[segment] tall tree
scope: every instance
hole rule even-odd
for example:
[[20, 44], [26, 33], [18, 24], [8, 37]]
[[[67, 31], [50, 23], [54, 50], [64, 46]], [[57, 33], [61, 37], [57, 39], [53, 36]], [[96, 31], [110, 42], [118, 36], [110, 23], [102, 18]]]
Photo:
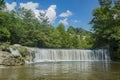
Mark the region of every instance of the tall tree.
[[[92, 27], [94, 31], [95, 35], [95, 40], [96, 38], [95, 42], [96, 40], [95, 45], [97, 47], [102, 47], [109, 46], [110, 49], [113, 55], [111, 56], [117, 55], [119, 53], [120, 53], [120, 52], [119, 52], [118, 52], [120, 48], [119, 44], [120, 42], [120, 30], [119, 26], [120, 28], [120, 22], [119, 24], [120, 18], [120, 3], [116, 2], [118, 3], [114, 3], [114, 5], [110, 5], [112, 4], [112, 0], [99, 0], [99, 2], [101, 6], [93, 10], [93, 18], [90, 23], [94, 26]], [[120, 56], [117, 56], [118, 59]]]

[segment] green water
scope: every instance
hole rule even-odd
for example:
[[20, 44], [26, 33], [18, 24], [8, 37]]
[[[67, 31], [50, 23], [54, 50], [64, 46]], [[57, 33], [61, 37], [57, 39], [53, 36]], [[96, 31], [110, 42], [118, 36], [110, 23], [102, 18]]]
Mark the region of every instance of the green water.
[[30, 64], [23, 66], [18, 66], [8, 67], [0, 66], [0, 80], [120, 80], [120, 63], [114, 62], [56, 62], [58, 63], [53, 62], [51, 63], [42, 63]]

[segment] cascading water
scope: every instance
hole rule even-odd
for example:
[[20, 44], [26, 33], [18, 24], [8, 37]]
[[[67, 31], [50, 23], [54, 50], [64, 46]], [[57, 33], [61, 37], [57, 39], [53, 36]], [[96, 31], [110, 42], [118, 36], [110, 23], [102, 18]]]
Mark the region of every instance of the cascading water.
[[10, 48], [11, 55], [12, 54], [17, 56], [21, 56], [20, 52], [16, 49]]
[[90, 50], [86, 50], [72, 49], [41, 49], [35, 48], [33, 49], [32, 47], [32, 49], [35, 53], [34, 63], [35, 62], [44, 62], [48, 61], [46, 62], [53, 61], [55, 62], [56, 61], [109, 61], [110, 59], [109, 53], [107, 49]]

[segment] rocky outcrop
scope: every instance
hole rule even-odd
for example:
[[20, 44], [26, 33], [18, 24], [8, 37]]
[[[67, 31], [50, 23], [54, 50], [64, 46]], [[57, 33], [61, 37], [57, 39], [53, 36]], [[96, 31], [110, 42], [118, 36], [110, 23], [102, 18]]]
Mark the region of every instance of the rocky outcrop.
[[19, 55], [20, 57], [20, 55], [24, 58], [25, 62], [29, 62], [28, 63], [33, 61], [33, 60], [35, 56], [35, 55], [34, 51], [33, 51], [27, 47], [19, 45], [20, 44], [14, 44], [16, 45], [12, 45], [10, 46], [10, 50], [13, 55]]
[[20, 44], [17, 44], [13, 45], [8, 45], [10, 46], [6, 45], [8, 46], [4, 45], [0, 45], [0, 65], [12, 66], [21, 65], [25, 65], [23, 64], [28, 63], [33, 62], [33, 60], [35, 56], [35, 55], [34, 51], [31, 50], [24, 46], [18, 45]]
[[25, 63], [24, 59], [20, 56], [16, 56], [11, 54], [12, 53], [0, 51], [0, 63], [1, 65], [12, 66], [20, 65], [24, 65]]

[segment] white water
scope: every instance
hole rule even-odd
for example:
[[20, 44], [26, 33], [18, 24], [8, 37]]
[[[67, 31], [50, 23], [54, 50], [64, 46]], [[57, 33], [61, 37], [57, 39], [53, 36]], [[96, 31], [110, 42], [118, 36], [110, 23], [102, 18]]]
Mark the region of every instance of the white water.
[[10, 48], [11, 55], [12, 54], [16, 56], [21, 56], [20, 52], [16, 49]]
[[73, 49], [44, 49], [32, 48], [33, 51], [35, 51], [35, 57], [34, 62], [47, 62], [51, 61], [49, 62], [53, 61], [55, 62], [58, 61], [108, 61], [110, 60], [109, 51], [105, 49], [91, 50], [87, 50]]

